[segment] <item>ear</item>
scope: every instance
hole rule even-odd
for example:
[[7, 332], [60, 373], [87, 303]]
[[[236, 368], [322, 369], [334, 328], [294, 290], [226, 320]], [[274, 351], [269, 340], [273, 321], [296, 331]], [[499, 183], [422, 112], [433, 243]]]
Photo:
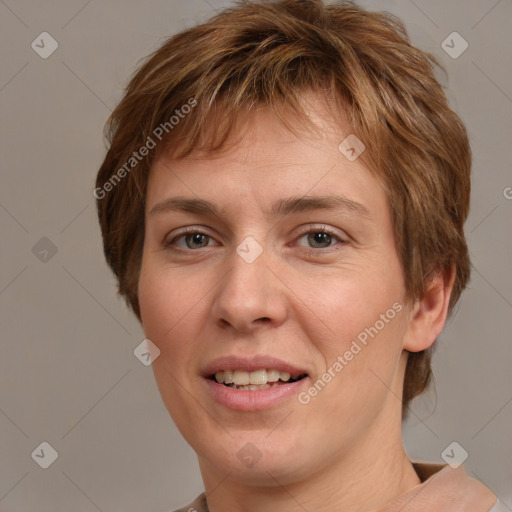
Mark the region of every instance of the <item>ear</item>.
[[436, 274], [427, 281], [425, 294], [422, 299], [415, 302], [409, 314], [409, 323], [403, 341], [403, 349], [411, 352], [418, 352], [429, 348], [434, 342], [441, 332], [444, 327], [447, 316], [448, 308], [456, 274], [455, 265], [452, 264], [450, 268]]

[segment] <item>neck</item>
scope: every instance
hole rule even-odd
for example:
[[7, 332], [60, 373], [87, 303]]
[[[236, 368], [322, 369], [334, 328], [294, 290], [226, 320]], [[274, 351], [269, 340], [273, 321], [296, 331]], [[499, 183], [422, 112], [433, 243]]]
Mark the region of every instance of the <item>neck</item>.
[[241, 481], [232, 473], [220, 475], [217, 469], [200, 457], [199, 462], [205, 486], [209, 512], [224, 512], [228, 510], [236, 510], [240, 512], [265, 512], [276, 508], [282, 512], [301, 512], [305, 510], [319, 512], [375, 512], [384, 505], [421, 483], [403, 447], [401, 436], [401, 423], [397, 430], [377, 419], [365, 435], [360, 437], [361, 441], [333, 458], [333, 463], [316, 469], [311, 461], [311, 471], [306, 478], [281, 485], [279, 475], [272, 475], [272, 468], [263, 471], [269, 477], [263, 485], [260, 479], [257, 486], [247, 481]]

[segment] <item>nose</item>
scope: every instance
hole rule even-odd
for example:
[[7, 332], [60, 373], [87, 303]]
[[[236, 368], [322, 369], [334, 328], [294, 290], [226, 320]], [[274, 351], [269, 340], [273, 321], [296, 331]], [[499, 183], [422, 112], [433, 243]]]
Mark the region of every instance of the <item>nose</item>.
[[225, 275], [220, 281], [219, 285], [214, 289], [215, 293], [211, 310], [215, 323], [223, 329], [231, 329], [239, 333], [248, 334], [261, 327], [267, 326], [276, 327], [283, 323], [286, 318], [287, 312], [286, 287], [278, 276], [278, 270], [273, 268], [271, 254], [265, 248], [262, 253], [253, 261], [242, 256], [234, 250], [230, 257]]

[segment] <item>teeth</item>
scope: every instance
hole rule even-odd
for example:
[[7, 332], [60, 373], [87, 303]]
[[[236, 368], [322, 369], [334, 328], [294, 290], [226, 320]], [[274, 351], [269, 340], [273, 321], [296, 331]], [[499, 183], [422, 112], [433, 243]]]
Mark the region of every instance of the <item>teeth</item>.
[[280, 371], [271, 369], [269, 370], [267, 370], [267, 382], [276, 382], [279, 380], [280, 376]]
[[291, 375], [290, 373], [286, 372], [280, 372], [280, 377], [279, 377], [282, 381], [286, 382], [290, 379]]
[[[266, 370], [259, 370], [257, 371], [253, 371], [249, 373], [249, 383], [252, 385], [262, 385], [267, 383], [267, 379]], [[246, 374], [246, 371], [242, 373]]]
[[251, 383], [250, 380], [250, 375], [248, 372], [237, 370], [235, 370], [233, 374], [233, 381], [235, 385], [247, 385]]
[[229, 371], [220, 371], [215, 374], [215, 378], [218, 383], [233, 384], [237, 386], [247, 386], [251, 385], [260, 386], [270, 383], [276, 382], [279, 380], [286, 382], [290, 380], [291, 375], [287, 372], [283, 372], [273, 369], [260, 370], [249, 372], [241, 370]]

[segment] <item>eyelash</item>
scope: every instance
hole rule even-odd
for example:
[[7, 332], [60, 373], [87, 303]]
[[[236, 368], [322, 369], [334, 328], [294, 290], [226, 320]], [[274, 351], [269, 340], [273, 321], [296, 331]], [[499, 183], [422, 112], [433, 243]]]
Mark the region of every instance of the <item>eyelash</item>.
[[[190, 248], [183, 249], [179, 248], [177, 249], [173, 247], [176, 241], [188, 235], [195, 234], [200, 234], [212, 239], [213, 237], [194, 227], [186, 227], [183, 231], [168, 242], [164, 241], [164, 248], [179, 252], [185, 252], [196, 251], [199, 249], [188, 249]], [[306, 230], [301, 232], [295, 240], [299, 240], [308, 234], [317, 233], [328, 234], [344, 246], [348, 242], [326, 226], [323, 225], [319, 227], [310, 227]], [[302, 250], [312, 256], [319, 256], [320, 251], [324, 253], [335, 246], [329, 246], [324, 248], [308, 248], [302, 247]]]

